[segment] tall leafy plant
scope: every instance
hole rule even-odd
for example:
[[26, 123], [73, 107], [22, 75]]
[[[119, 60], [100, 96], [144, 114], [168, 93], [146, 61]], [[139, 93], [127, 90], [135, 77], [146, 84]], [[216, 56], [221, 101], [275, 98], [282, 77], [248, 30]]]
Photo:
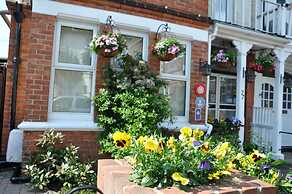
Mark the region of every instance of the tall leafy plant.
[[105, 76], [106, 87], [100, 90], [98, 95], [94, 99], [98, 115], [97, 118], [99, 125], [105, 129], [105, 135], [118, 131], [125, 131], [132, 135], [136, 136], [150, 134], [156, 131], [159, 123], [171, 116], [171, 111], [168, 97], [160, 93], [161, 88], [165, 87], [165, 83], [161, 80], [152, 72], [150, 70], [146, 62], [134, 58], [129, 55], [122, 55], [116, 62], [121, 68], [117, 70], [109, 66], [106, 72]]

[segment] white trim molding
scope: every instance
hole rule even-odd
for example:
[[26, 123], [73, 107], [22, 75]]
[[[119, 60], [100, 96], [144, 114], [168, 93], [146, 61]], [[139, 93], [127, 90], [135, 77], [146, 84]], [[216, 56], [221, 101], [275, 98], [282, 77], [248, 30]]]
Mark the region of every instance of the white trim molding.
[[[58, 16], [69, 18], [78, 18], [83, 21], [86, 20], [90, 22], [96, 21], [96, 24], [100, 22], [105, 22], [108, 16], [111, 16], [118, 26], [134, 28], [144, 31], [156, 32], [159, 25], [167, 22], [162, 20], [157, 20], [144, 17], [127, 14], [116, 12], [93, 8], [65, 3], [58, 2], [50, 0], [33, 0], [32, 12], [49, 15]], [[208, 42], [208, 30], [205, 30], [186, 26], [168, 22], [169, 26], [171, 29], [171, 33], [178, 35], [180, 37], [184, 37], [190, 40], [194, 40]]]
[[235, 40], [247, 42], [251, 42], [255, 45], [260, 46], [267, 48], [273, 48], [277, 47], [282, 48], [286, 47], [290, 42], [291, 44], [291, 39], [284, 38], [267, 34], [260, 32], [243, 28], [241, 28], [227, 24], [216, 23], [214, 29], [214, 30], [216, 37], [219, 37], [231, 40]]
[[26, 131], [42, 131], [50, 129], [54, 129], [58, 131], [102, 131], [104, 130], [100, 127], [98, 127], [98, 124], [93, 122], [72, 121], [70, 121], [62, 120], [64, 121], [52, 122], [24, 122], [26, 121], [21, 122], [18, 126], [19, 129]]

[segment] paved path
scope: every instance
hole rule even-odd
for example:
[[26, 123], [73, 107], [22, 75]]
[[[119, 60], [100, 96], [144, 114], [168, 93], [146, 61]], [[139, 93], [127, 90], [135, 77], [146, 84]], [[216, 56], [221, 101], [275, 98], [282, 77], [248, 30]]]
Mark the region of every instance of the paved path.
[[[11, 184], [10, 180], [12, 173], [11, 171], [2, 171], [4, 172], [0, 172], [0, 194], [44, 194], [44, 193], [37, 192], [32, 190], [27, 184]], [[52, 194], [52, 192], [47, 192], [46, 194]]]

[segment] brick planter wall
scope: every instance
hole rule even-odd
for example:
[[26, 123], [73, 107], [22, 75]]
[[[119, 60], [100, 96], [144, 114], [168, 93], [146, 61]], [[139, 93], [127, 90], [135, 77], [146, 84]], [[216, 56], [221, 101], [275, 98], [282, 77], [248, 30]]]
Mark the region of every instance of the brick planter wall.
[[[106, 194], [171, 194], [187, 194], [187, 193], [176, 188], [167, 188], [162, 190], [158, 190], [154, 188], [147, 188], [139, 186], [133, 183], [128, 180], [129, 173], [131, 172], [131, 168], [125, 160], [117, 160], [107, 159], [105, 160], [98, 160], [98, 177], [97, 184], [100, 189]], [[258, 180], [252, 177], [245, 176], [235, 171], [231, 178], [225, 179], [219, 184], [217, 184], [206, 186], [201, 186], [189, 193], [198, 194], [222, 194], [220, 193], [229, 194], [236, 194], [240, 193], [245, 194], [276, 194], [277, 189], [271, 185]]]

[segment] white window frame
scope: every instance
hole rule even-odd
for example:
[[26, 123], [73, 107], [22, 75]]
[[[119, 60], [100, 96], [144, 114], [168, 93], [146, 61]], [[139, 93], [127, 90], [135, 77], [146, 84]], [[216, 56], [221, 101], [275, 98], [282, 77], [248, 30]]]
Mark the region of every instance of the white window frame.
[[82, 23], [79, 21], [74, 22], [70, 20], [71, 21], [66, 20], [58, 19], [55, 26], [54, 42], [53, 53], [53, 62], [51, 70], [50, 89], [49, 95], [48, 118], [49, 121], [71, 120], [74, 121], [88, 121], [93, 122], [94, 118], [94, 105], [92, 102], [91, 106], [90, 113], [63, 112], [54, 112], [52, 111], [55, 76], [56, 70], [69, 70], [85, 72], [92, 72], [91, 94], [92, 98], [95, 94], [95, 90], [96, 70], [96, 64], [97, 58], [96, 54], [92, 52], [91, 59], [91, 65], [82, 65], [78, 64], [60, 63], [58, 62], [61, 31], [61, 27], [64, 26], [83, 29], [88, 30], [93, 30], [93, 36], [97, 35], [98, 29], [97, 24], [87, 23]]
[[162, 63], [164, 62], [160, 62], [160, 78], [166, 81], [170, 80], [171, 81], [183, 81], [186, 83], [186, 87], [185, 106], [185, 116], [174, 116], [174, 122], [184, 123], [188, 123], [189, 121], [190, 100], [190, 80], [191, 60], [191, 42], [189, 41], [179, 40], [181, 43], [186, 45], [185, 52], [185, 75], [177, 75], [165, 73], [162, 72]]
[[[210, 103], [209, 101], [208, 107], [211, 104], [215, 104], [215, 108], [208, 108], [208, 111], [213, 110], [211, 111], [215, 111], [215, 119], [220, 119], [220, 111], [231, 111], [236, 112], [236, 108], [234, 110], [232, 109], [221, 109], [220, 106], [221, 105], [235, 106], [236, 107], [236, 104], [221, 104], [220, 101], [220, 96], [221, 86], [220, 79], [218, 82], [218, 79], [225, 78], [232, 79], [236, 80], [236, 76], [232, 75], [221, 74], [217, 73], [212, 73], [210, 77], [216, 77], [216, 102], [214, 103]], [[209, 112], [208, 113], [209, 115]]]

